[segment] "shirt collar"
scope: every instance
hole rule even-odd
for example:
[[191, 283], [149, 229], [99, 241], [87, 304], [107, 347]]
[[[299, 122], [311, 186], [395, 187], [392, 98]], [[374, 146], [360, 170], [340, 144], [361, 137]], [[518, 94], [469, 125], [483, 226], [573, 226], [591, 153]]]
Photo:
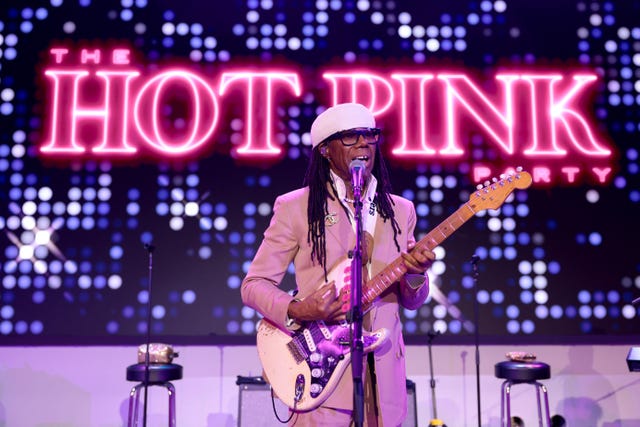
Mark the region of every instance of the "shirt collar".
[[[338, 197], [342, 204], [347, 204], [352, 201], [347, 199], [347, 194], [346, 185], [342, 178], [337, 175], [333, 170], [330, 170], [330, 175], [336, 189]], [[364, 193], [363, 200], [363, 206], [368, 205], [366, 202], [372, 203], [375, 197], [376, 192], [377, 188], [377, 180], [375, 176], [371, 175], [366, 189]]]

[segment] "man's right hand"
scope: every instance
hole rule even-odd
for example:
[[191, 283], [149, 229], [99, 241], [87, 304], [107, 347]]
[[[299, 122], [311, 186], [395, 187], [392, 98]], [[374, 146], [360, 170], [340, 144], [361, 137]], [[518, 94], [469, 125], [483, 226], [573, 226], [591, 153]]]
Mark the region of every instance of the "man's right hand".
[[321, 320], [329, 322], [337, 322], [345, 319], [346, 313], [349, 309], [350, 305], [348, 287], [344, 286], [336, 296], [336, 289], [335, 280], [328, 284], [319, 288], [312, 294], [299, 301], [293, 301], [289, 304], [288, 311], [289, 317], [297, 321], [312, 321]]

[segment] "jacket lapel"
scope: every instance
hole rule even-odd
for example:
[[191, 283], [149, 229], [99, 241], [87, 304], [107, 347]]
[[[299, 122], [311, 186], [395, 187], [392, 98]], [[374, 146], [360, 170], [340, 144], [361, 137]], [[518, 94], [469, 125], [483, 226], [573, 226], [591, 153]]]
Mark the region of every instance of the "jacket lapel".
[[[328, 207], [329, 213], [325, 218], [325, 232], [327, 236], [327, 248], [334, 246], [334, 243], [341, 248], [345, 255], [349, 253], [355, 244], [355, 234], [349, 219], [340, 202], [336, 200], [328, 200]], [[329, 241], [330, 238], [332, 242]]]

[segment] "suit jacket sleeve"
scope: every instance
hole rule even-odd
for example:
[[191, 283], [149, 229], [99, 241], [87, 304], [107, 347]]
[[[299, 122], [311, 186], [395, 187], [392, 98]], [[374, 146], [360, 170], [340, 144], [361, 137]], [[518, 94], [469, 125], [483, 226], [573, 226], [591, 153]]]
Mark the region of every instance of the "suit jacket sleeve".
[[288, 268], [299, 248], [299, 234], [294, 229], [296, 225], [292, 219], [293, 214], [300, 216], [298, 212], [290, 212], [284, 199], [282, 195], [274, 202], [274, 212], [269, 226], [264, 234], [264, 238], [250, 266], [241, 286], [241, 296], [244, 304], [256, 310], [272, 322], [284, 328], [286, 319], [288, 306], [293, 299], [291, 295], [278, 288]]
[[[407, 276], [418, 276], [416, 275], [405, 275], [400, 281], [399, 303], [405, 308], [414, 310], [420, 307], [424, 302], [428, 296], [429, 292], [429, 281], [427, 276], [425, 275], [423, 279], [423, 283], [418, 287], [414, 287], [409, 284], [407, 280]], [[417, 219], [415, 208], [411, 202], [407, 203], [408, 214], [406, 227], [403, 229], [407, 231], [408, 246], [413, 246], [415, 242], [414, 233]], [[412, 284], [415, 280], [415, 277], [412, 277]]]

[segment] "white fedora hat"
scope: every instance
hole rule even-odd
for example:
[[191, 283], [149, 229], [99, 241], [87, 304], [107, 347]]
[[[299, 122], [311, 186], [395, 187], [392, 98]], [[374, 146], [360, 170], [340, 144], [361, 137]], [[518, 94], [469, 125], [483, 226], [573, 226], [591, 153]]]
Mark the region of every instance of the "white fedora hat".
[[361, 104], [355, 103], [342, 103], [329, 108], [320, 114], [314, 121], [310, 130], [312, 147], [314, 148], [328, 137], [338, 132], [350, 129], [359, 128], [376, 128], [375, 119], [371, 111]]

